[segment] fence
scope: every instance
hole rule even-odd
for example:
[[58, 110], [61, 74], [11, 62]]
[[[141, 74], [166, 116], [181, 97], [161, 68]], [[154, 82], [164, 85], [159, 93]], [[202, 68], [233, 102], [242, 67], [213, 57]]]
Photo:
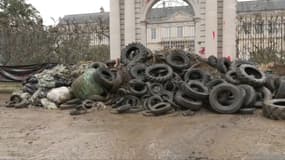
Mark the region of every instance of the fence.
[[0, 31], [0, 63], [3, 65], [24, 65], [46, 63], [54, 63], [73, 64], [79, 61], [99, 61], [109, 59], [109, 46], [108, 41], [104, 40], [104, 43], [98, 43], [97, 41], [95, 46], [94, 43], [94, 34], [90, 33], [70, 32], [65, 32], [55, 29], [51, 30], [27, 31], [15, 32], [3, 31], [5, 30]]
[[267, 63], [271, 62], [280, 63], [285, 63], [285, 20], [284, 22], [285, 16], [261, 15], [244, 15], [238, 17], [237, 30], [237, 37], [236, 41], [237, 47], [236, 46], [237, 52], [237, 57], [243, 59], [252, 59], [259, 63]]

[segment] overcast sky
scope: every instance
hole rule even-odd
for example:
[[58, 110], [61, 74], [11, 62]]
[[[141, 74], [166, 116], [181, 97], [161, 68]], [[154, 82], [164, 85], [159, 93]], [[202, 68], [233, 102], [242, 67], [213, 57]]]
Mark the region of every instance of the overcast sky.
[[[26, 0], [27, 2], [32, 4], [39, 11], [40, 11], [42, 17], [43, 17], [45, 26], [46, 25], [50, 25], [54, 24], [50, 17], [54, 17], [57, 21], [59, 17], [63, 17], [65, 15], [72, 14], [87, 13], [98, 12], [100, 11], [100, 7], [103, 6], [105, 10], [105, 11], [109, 11], [109, 0]], [[239, 1], [243, 1], [245, 0], [241, 0]]]
[[105, 11], [109, 11], [109, 0], [26, 0], [27, 3], [31, 3], [41, 14], [44, 20], [44, 24], [47, 25], [51, 25], [54, 23], [51, 19], [51, 17], [55, 18], [57, 21], [59, 17], [63, 17], [65, 15], [72, 14], [87, 13], [98, 12], [100, 11], [100, 7], [103, 6], [105, 10]]

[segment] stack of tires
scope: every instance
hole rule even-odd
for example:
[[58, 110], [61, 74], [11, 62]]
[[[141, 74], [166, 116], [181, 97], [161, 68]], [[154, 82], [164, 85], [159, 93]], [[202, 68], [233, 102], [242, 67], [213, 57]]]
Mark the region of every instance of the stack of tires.
[[211, 108], [216, 112], [225, 114], [238, 112], [246, 114], [252, 114], [257, 108], [262, 108], [264, 116], [276, 120], [285, 120], [285, 105], [282, 103], [285, 102], [285, 93], [285, 84], [282, 79], [275, 76], [271, 76], [260, 71], [252, 62], [239, 60], [231, 62], [224, 58], [217, 59], [216, 57], [212, 56], [208, 58], [208, 64], [216, 68], [222, 73], [224, 73], [223, 77], [227, 83], [221, 83], [212, 89], [211, 90], [209, 99]]
[[221, 73], [218, 77], [215, 75], [211, 75], [203, 69], [197, 67], [196, 63], [206, 62], [196, 55], [190, 54], [182, 50], [171, 50], [155, 54], [140, 43], [131, 43], [121, 51], [120, 68], [114, 66], [114, 62], [109, 62], [105, 64], [95, 63], [92, 67], [97, 69], [94, 75], [95, 80], [105, 89], [107, 94], [112, 94], [110, 102], [112, 106], [112, 113], [132, 113], [141, 112], [145, 115], [150, 116], [155, 116], [162, 115], [178, 111], [190, 111], [194, 112], [198, 111], [203, 107], [207, 107], [214, 112], [222, 114], [233, 114], [237, 113], [248, 114], [253, 114], [256, 109], [262, 108], [265, 116], [269, 118], [278, 120], [285, 119], [284, 109], [285, 103], [285, 87], [285, 78], [272, 76], [265, 74], [256, 67], [254, 63], [247, 61], [239, 60], [232, 62], [225, 58], [218, 58], [211, 56], [206, 60], [207, 64]]

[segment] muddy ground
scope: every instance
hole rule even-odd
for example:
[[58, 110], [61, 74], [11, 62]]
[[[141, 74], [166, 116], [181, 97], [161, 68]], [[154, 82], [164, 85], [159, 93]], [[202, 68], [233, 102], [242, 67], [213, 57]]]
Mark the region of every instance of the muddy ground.
[[[211, 113], [207, 111], [202, 111], [191, 117], [184, 117], [180, 115], [171, 115], [159, 117], [144, 117], [139, 114], [113, 115], [107, 110], [100, 111], [94, 110], [90, 113], [82, 116], [74, 117], [70, 116], [68, 111], [49, 111], [41, 109], [25, 109], [17, 110], [0, 107], [0, 160], [5, 159], [9, 160], [20, 159], [43, 160], [47, 159], [86, 160], [92, 159], [105, 160], [118, 160], [122, 159], [139, 160], [209, 160], [285, 160], [285, 122], [268, 120], [262, 116], [260, 111], [253, 115], [219, 115]], [[7, 99], [7, 95], [1, 95], [1, 102]]]

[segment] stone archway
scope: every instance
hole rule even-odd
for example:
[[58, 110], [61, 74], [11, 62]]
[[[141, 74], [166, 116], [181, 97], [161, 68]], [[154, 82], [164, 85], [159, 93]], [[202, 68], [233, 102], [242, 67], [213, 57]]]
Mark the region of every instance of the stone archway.
[[[198, 53], [206, 57], [210, 55], [227, 56], [235, 57], [235, 36], [236, 0], [183, 0], [193, 7], [194, 13], [193, 20], [195, 24], [195, 40], [194, 44], [195, 48], [195, 53]], [[111, 58], [116, 58], [120, 57], [120, 52], [121, 48], [130, 43], [135, 42], [140, 42], [146, 45], [147, 43], [147, 16], [153, 5], [160, 0], [111, 0], [110, 7], [110, 42]]]
[[[155, 4], [161, 0], [151, 0], [147, 3], [148, 4], [144, 6], [143, 10], [143, 14], [142, 18], [143, 16], [143, 21], [145, 21], [147, 17], [147, 15], [154, 4]], [[193, 7], [195, 15], [195, 16], [199, 16], [200, 14], [198, 7], [198, 4], [194, 1], [196, 0], [183, 0]]]
[[[161, 0], [150, 0], [144, 7], [142, 10], [142, 17], [141, 24], [142, 22], [141, 29], [141, 33], [142, 31], [141, 38], [142, 42], [144, 45], [148, 45], [149, 38], [148, 35], [148, 28], [149, 24], [147, 18], [153, 6]], [[200, 17], [199, 4], [194, 0], [182, 0], [185, 2], [193, 9], [194, 14], [192, 18], [194, 28], [195, 36], [196, 37], [199, 37], [199, 22], [201, 18]], [[198, 40], [195, 38], [194, 39], [193, 45], [195, 46], [193, 50], [196, 51], [198, 51], [197, 46], [198, 48], [197, 42], [198, 44]]]

